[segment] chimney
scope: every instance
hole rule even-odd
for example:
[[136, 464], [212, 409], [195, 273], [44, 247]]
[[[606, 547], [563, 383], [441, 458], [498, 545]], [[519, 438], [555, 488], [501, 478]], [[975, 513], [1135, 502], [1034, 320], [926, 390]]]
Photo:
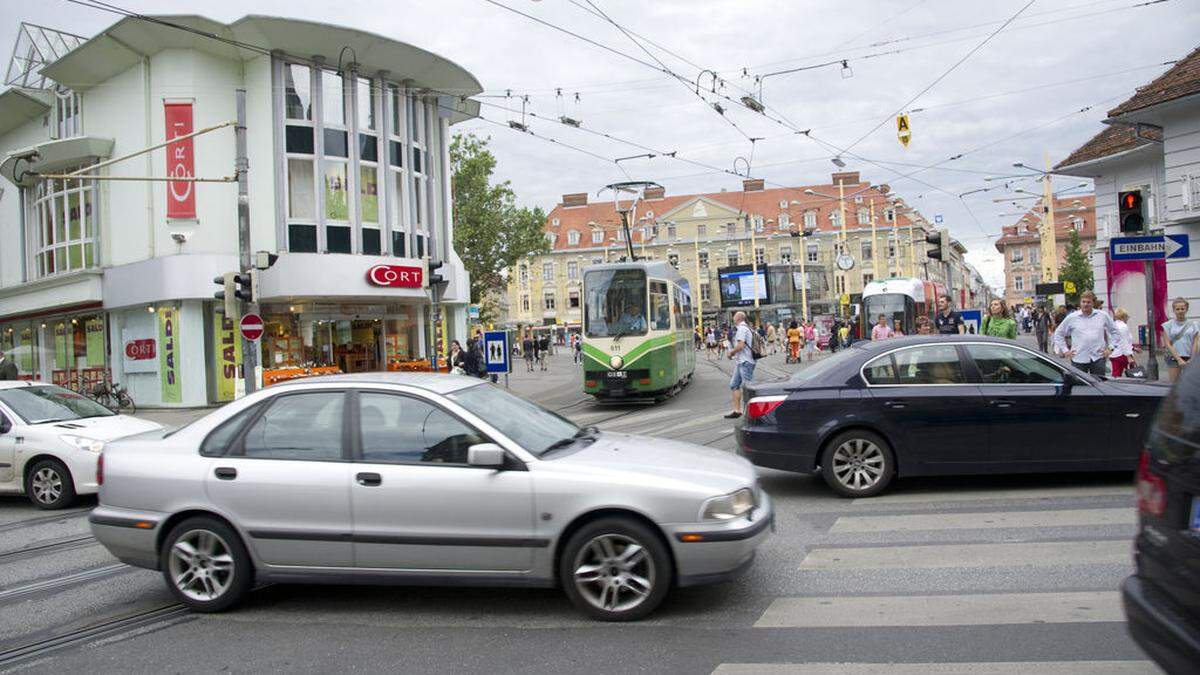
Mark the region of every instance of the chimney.
[[582, 193], [564, 194], [562, 198], [562, 205], [566, 207], [586, 206], [588, 202], [587, 200], [588, 196], [586, 192]]
[[765, 179], [747, 179], [743, 181], [743, 190], [746, 192], [763, 191], [765, 186]]
[[654, 199], [662, 199], [665, 195], [665, 188], [660, 186], [655, 187], [647, 187], [644, 191], [643, 198], [647, 200]]
[[835, 187], [840, 184], [851, 185], [858, 185], [860, 182], [860, 174], [856, 171], [851, 172], [838, 172], [832, 174], [832, 183]]

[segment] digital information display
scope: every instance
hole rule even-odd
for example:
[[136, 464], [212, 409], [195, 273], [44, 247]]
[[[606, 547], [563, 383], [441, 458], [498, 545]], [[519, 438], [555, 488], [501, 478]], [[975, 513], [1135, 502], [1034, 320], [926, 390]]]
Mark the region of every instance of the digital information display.
[[748, 306], [754, 304], [756, 296], [760, 304], [770, 304], [767, 266], [760, 266], [756, 274], [750, 265], [722, 268], [718, 269], [718, 276], [722, 307]]

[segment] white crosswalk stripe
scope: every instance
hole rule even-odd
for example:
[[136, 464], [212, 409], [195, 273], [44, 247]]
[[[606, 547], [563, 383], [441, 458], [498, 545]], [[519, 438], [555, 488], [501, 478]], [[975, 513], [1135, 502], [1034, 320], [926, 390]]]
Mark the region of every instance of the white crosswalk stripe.
[[1158, 674], [1162, 671], [1149, 661], [1045, 661], [1041, 662], [971, 662], [949, 663], [855, 663], [721, 664], [713, 671], [713, 675], [876, 675], [885, 671], [888, 675], [1126, 675]]
[[957, 595], [823, 597], [800, 597], [776, 598], [754, 625], [758, 628], [786, 628], [996, 625], [1006, 624], [1124, 622], [1120, 593], [1113, 591], [1093, 592], [1037, 593], [1004, 593]]
[[1109, 525], [1130, 525], [1136, 523], [1136, 511], [1132, 508], [1108, 508], [1104, 509], [1077, 509], [1034, 511], [991, 512], [853, 516], [839, 517], [830, 529], [831, 533], [858, 533], [881, 532], [1046, 527], [1089, 527]]
[[825, 570], [834, 571], [872, 569], [946, 568], [971, 568], [1026, 565], [1057, 566], [1071, 564], [1114, 564], [1131, 563], [1131, 544], [1128, 539], [1097, 541], [1035, 542], [938, 545], [818, 548], [810, 550], [800, 565], [801, 570]]

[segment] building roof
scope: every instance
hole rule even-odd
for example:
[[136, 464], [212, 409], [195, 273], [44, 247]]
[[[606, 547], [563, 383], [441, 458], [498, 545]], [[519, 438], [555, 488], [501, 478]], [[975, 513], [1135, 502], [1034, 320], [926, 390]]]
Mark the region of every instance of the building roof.
[[1173, 67], [1148, 84], [1139, 88], [1136, 94], [1108, 112], [1108, 116], [1112, 118], [1191, 95], [1200, 93], [1200, 46], [1187, 55], [1187, 56], [1175, 63]]
[[[791, 231], [803, 226], [805, 211], [817, 211], [817, 231], [838, 231], [830, 215], [839, 209], [838, 202], [819, 195], [808, 195], [803, 192], [808, 189], [828, 195], [837, 195], [838, 186], [833, 184], [819, 184], [794, 187], [765, 189], [754, 191], [729, 191], [697, 194], [671, 195], [639, 201], [631, 231], [633, 242], [640, 245], [642, 238], [638, 228], [653, 223], [662, 226], [665, 222], [728, 218], [728, 222], [735, 222], [739, 213], [762, 217], [764, 222], [760, 235]], [[616, 243], [620, 221], [613, 200], [609, 199], [578, 206], [556, 205], [547, 216], [545, 231], [554, 235], [552, 250], [588, 249]], [[888, 195], [885, 191], [868, 183], [855, 181], [844, 185], [846, 196], [865, 189], [857, 198], [846, 197], [847, 228], [854, 229], [870, 226], [858, 224], [857, 209], [875, 207], [877, 228], [886, 228], [890, 226], [884, 217]], [[902, 227], [914, 222], [900, 207], [895, 218]], [[604, 231], [604, 244], [592, 244], [592, 232], [598, 228]], [[646, 243], [670, 243], [661, 230], [658, 238], [650, 237]], [[580, 233], [579, 244], [569, 244], [569, 234], [572, 230]], [[779, 216], [782, 212], [788, 214], [789, 226], [779, 227]], [[703, 215], [695, 214], [696, 205], [701, 205]], [[719, 237], [722, 232], [708, 232], [709, 236]], [[743, 225], [738, 223], [737, 232], [743, 232]]]
[[47, 113], [50, 109], [53, 99], [53, 95], [43, 91], [18, 87], [12, 87], [0, 93], [0, 135], [5, 134], [25, 123]]
[[1142, 147], [1162, 140], [1162, 133], [1160, 129], [1149, 127], [1143, 128], [1144, 138], [1138, 138], [1135, 127], [1122, 124], [1106, 125], [1103, 130], [1056, 165], [1055, 170], [1074, 166]]
[[[1065, 196], [1054, 200], [1056, 235], [1056, 240], [1068, 239], [1073, 228], [1073, 219], [1082, 218], [1082, 227], [1078, 230], [1081, 239], [1085, 241], [1094, 240], [1096, 236], [1095, 209], [1095, 195]], [[1042, 202], [1040, 198], [1033, 207], [1015, 223], [1003, 227], [1003, 234], [995, 243], [996, 248], [1003, 253], [1008, 246], [1039, 242], [1042, 220]]]

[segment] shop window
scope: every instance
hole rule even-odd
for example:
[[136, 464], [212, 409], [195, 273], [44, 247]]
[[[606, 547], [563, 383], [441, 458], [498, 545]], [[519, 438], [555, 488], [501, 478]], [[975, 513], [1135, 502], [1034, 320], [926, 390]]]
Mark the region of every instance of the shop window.
[[0, 351], [17, 366], [18, 378], [24, 380], [40, 379], [39, 337], [38, 324], [31, 322], [16, 322], [0, 326]]
[[285, 81], [285, 115], [287, 119], [306, 120], [313, 120], [312, 106], [311, 77], [309, 66], [297, 64], [286, 64], [283, 69]]
[[91, 314], [58, 318], [48, 323], [46, 335], [52, 342], [50, 353], [52, 383], [75, 391], [88, 392], [107, 378], [107, 332], [103, 315]]
[[325, 220], [348, 221], [350, 211], [347, 190], [346, 162], [326, 161], [325, 166], [324, 186], [325, 190]]
[[96, 239], [98, 210], [96, 206], [98, 192], [92, 182], [47, 179], [38, 182], [33, 192], [28, 221], [33, 231], [30, 237], [34, 254], [33, 276], [40, 277], [86, 269], [98, 265]]

